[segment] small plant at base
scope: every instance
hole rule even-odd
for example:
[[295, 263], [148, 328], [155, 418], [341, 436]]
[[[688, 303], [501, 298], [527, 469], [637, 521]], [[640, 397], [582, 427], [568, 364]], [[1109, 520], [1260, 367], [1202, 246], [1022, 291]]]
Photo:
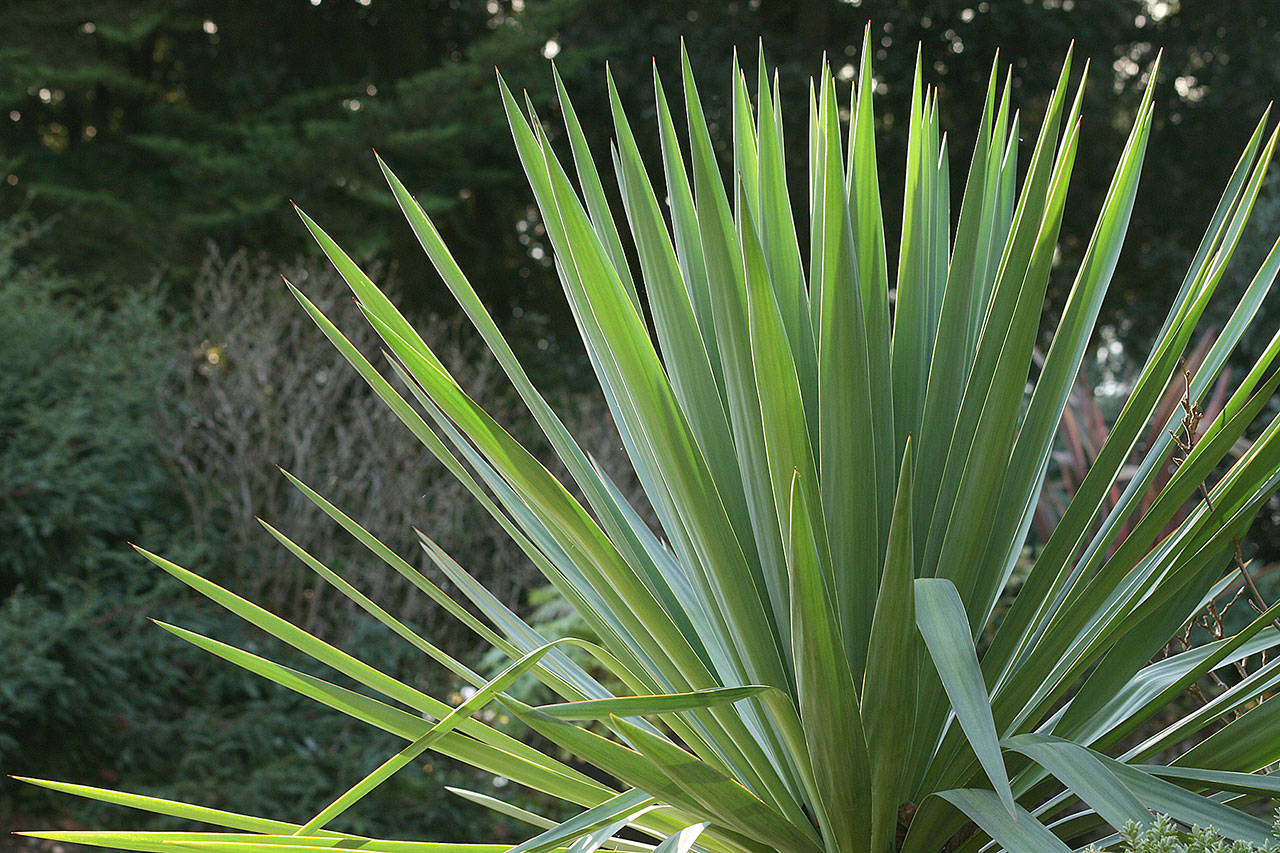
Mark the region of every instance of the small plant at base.
[[[1060, 851], [1158, 811], [1251, 844], [1268, 840], [1268, 825], [1213, 793], [1270, 798], [1275, 780], [1257, 772], [1279, 759], [1275, 665], [1219, 691], [1209, 704], [1169, 719], [1156, 716], [1207, 674], [1280, 644], [1272, 607], [1236, 635], [1151, 663], [1170, 637], [1229, 584], [1232, 546], [1280, 484], [1280, 418], [1264, 424], [1232, 465], [1198, 495], [1280, 386], [1276, 335], [1148, 506], [1143, 497], [1173, 450], [1167, 422], [1132, 472], [1126, 470], [1236, 246], [1278, 142], [1262, 120], [1236, 166], [1152, 351], [1106, 440], [991, 637], [977, 647], [1026, 539], [1061, 419], [1125, 238], [1153, 116], [1152, 87], [1146, 91], [1042, 366], [1030, 371], [1078, 142], [1082, 92], [1069, 96], [1069, 57], [1020, 177], [1021, 122], [994, 67], [953, 234], [948, 146], [939, 129], [938, 94], [915, 75], [900, 246], [891, 298], [872, 110], [871, 52], [866, 44], [845, 131], [830, 69], [823, 69], [809, 102], [808, 211], [792, 212], [778, 86], [761, 58], [754, 92], [735, 62], [732, 80], [732, 180], [724, 182], [688, 58], [682, 65], [688, 156], [656, 73], [656, 112], [665, 186], [656, 191], [614, 88], [615, 166], [626, 222], [616, 223], [590, 148], [557, 78], [577, 185], [559, 161], [539, 119], [501, 85], [513, 135], [547, 232], [570, 308], [658, 528], [652, 530], [546, 404], [414, 197], [383, 163], [391, 189], [432, 262], [502, 366], [567, 471], [572, 492], [464, 392], [426, 342], [318, 224], [302, 218], [353, 291], [414, 402], [401, 395], [299, 290], [301, 306], [431, 453], [451, 469], [586, 622], [596, 640], [544, 640], [424, 535], [421, 545], [481, 615], [463, 608], [346, 514], [294, 477], [294, 484], [357, 539], [508, 657], [507, 668], [488, 680], [415, 633], [281, 533], [281, 543], [380, 622], [473, 687], [452, 708], [162, 557], [143, 552], [155, 565], [380, 696], [354, 692], [176, 626], [172, 633], [409, 743], [302, 824], [43, 782], [76, 793], [226, 826], [232, 834], [46, 833], [42, 836], [153, 853], [179, 842], [217, 853], [338, 847], [392, 852], [706, 849], [710, 853], [975, 853], [990, 843], [1010, 851]], [[536, 827], [517, 847], [393, 842], [349, 837], [328, 827], [376, 786], [432, 749], [578, 807], [576, 816], [557, 824], [480, 791], [459, 794]], [[1193, 402], [1210, 389], [1280, 271], [1280, 243], [1262, 263], [1189, 384]], [[591, 774], [512, 738], [473, 716], [493, 703], [595, 770]], [[539, 679], [562, 701], [531, 708], [508, 691], [524, 675]], [[1208, 727], [1215, 732], [1164, 767], [1150, 762]], [[617, 693], [562, 652], [583, 648]], [[807, 253], [795, 224], [808, 218]]]
[[[1183, 832], [1165, 815], [1160, 815], [1147, 825], [1129, 822], [1119, 832], [1121, 846], [1107, 849], [1120, 853], [1273, 853], [1280, 848], [1274, 841], [1280, 841], [1280, 810], [1277, 811], [1272, 830], [1274, 839], [1257, 844], [1242, 841], [1230, 842], [1213, 830], [1205, 827], [1195, 826], [1188, 832]], [[1085, 853], [1103, 853], [1102, 849], [1091, 845]]]

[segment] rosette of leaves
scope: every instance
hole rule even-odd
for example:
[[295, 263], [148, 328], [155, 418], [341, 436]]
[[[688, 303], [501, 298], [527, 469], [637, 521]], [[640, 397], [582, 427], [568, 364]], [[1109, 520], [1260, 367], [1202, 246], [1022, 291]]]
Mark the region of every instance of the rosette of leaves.
[[[165, 628], [212, 653], [407, 741], [407, 746], [301, 824], [58, 784], [63, 790], [220, 825], [223, 833], [42, 833], [46, 837], [148, 852], [287, 853], [333, 848], [412, 853], [495, 850], [824, 851], [1065, 851], [1159, 812], [1246, 843], [1265, 843], [1271, 827], [1249, 810], [1280, 788], [1262, 769], [1280, 759], [1278, 659], [1188, 711], [1170, 703], [1214, 672], [1280, 644], [1273, 607], [1232, 636], [1153, 662], [1168, 638], [1233, 581], [1233, 545], [1280, 483], [1280, 420], [1254, 424], [1278, 385], [1275, 336], [1182, 457], [1163, 396], [1247, 223], [1277, 142], [1263, 119], [1237, 163], [1142, 370], [1099, 452], [998, 624], [988, 624], [1028, 534], [1060, 423], [1124, 242], [1154, 117], [1150, 87], [1141, 101], [1042, 364], [1032, 364], [1068, 189], [1079, 149], [1083, 78], [1073, 87], [1069, 57], [1036, 135], [1028, 132], [994, 69], [957, 211], [951, 208], [953, 174], [935, 92], [915, 76], [898, 256], [887, 252], [868, 49], [847, 105], [827, 68], [810, 87], [807, 164], [787, 164], [779, 86], [762, 61], [752, 83], [734, 62], [732, 127], [719, 128], [733, 164], [721, 164], [687, 58], [682, 69], [683, 130], [663, 82], [654, 74], [661, 177], [655, 184], [615, 90], [610, 87], [616, 132], [608, 152], [620, 199], [619, 214], [562, 86], [564, 158], [530, 105], [500, 90], [573, 317], [655, 519], [653, 528], [582, 449], [533, 384], [424, 211], [384, 163], [390, 187], [425, 250], [552, 445], [569, 479], [560, 482], [458, 385], [424, 340], [318, 224], [303, 219], [350, 287], [404, 383], [389, 384], [299, 290], [301, 306], [430, 452], [453, 472], [586, 622], [595, 640], [546, 640], [423, 534], [422, 545], [460, 593], [457, 602], [358, 524], [359, 507], [340, 509], [291, 475], [294, 484], [351, 534], [510, 659], [488, 680], [396, 619], [273, 527], [274, 537], [393, 632], [473, 687], [452, 707], [159, 556], [146, 554], [160, 568], [362, 687], [356, 691], [175, 626]], [[516, 846], [387, 841], [349, 836], [329, 826], [378, 784], [431, 749], [575, 806], [575, 816], [558, 824], [481, 791], [459, 794], [530, 824], [530, 839]], [[1192, 401], [1213, 386], [1280, 269], [1280, 246], [1263, 260], [1189, 382]], [[591, 772], [494, 729], [479, 713], [495, 703]], [[561, 701], [532, 708], [507, 692], [522, 676], [541, 680]], [[1181, 460], [1153, 501], [1146, 492], [1174, 452]], [[572, 645], [587, 651], [589, 666], [563, 653]]]

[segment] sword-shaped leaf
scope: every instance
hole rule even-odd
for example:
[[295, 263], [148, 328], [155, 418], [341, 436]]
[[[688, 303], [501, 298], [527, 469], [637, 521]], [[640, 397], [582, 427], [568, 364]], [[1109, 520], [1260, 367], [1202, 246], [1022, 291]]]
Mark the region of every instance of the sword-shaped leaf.
[[945, 579], [923, 578], [914, 581], [914, 600], [916, 621], [954, 712], [973, 751], [1011, 817], [1015, 812], [1015, 806], [990, 707], [990, 700], [967, 624], [967, 618], [958, 593], [951, 582]]

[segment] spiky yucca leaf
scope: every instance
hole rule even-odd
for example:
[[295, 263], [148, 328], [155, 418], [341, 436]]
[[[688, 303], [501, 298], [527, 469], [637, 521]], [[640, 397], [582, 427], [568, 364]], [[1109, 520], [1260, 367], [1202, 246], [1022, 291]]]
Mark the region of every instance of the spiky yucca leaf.
[[[615, 693], [487, 591], [431, 539], [421, 538], [428, 555], [482, 616], [474, 616], [338, 508], [291, 476], [306, 495], [382, 559], [513, 661], [490, 682], [405, 627], [284, 535], [269, 528], [300, 560], [476, 691], [453, 709], [198, 576], [151, 554], [150, 560], [235, 613], [367, 688], [376, 699], [179, 628], [172, 632], [238, 665], [408, 741], [410, 745], [302, 826], [77, 786], [43, 783], [67, 792], [224, 826], [239, 834], [47, 833], [43, 836], [143, 851], [189, 848], [217, 853], [282, 853], [337, 846], [397, 853], [504, 848], [355, 839], [324, 828], [380, 781], [429, 747], [581, 808], [560, 826], [484, 794], [460, 793], [543, 830], [514, 851], [623, 849], [856, 853], [1069, 849], [1111, 827], [1165, 813], [1248, 842], [1265, 842], [1269, 828], [1249, 808], [1280, 789], [1261, 769], [1280, 760], [1276, 662], [1223, 690], [1204, 707], [1170, 718], [1167, 705], [1205, 675], [1280, 644], [1269, 610], [1238, 635], [1152, 662], [1169, 637], [1229, 583], [1233, 545], [1280, 483], [1280, 419], [1250, 430], [1278, 383], [1279, 335], [1229, 393], [1170, 475], [1166, 463], [1176, 450], [1165, 390], [1246, 224], [1277, 141], [1263, 120], [1244, 151], [1130, 396], [1006, 612], [995, 608], [1027, 538], [1063, 416], [1121, 250], [1152, 125], [1152, 90], [1145, 92], [1048, 350], [1032, 363], [1070, 181], [1079, 151], [1083, 74], [1073, 94], [1069, 57], [1028, 158], [1008, 85], [993, 70], [959, 209], [952, 214], [948, 144], [939, 127], [938, 92], [914, 79], [899, 257], [887, 257], [866, 45], [846, 124], [828, 68], [810, 89], [807, 171], [787, 168], [780, 92], [761, 55], [754, 88], [734, 61], [731, 169], [718, 161], [688, 59], [682, 66], [684, 128], [654, 72], [663, 184], [654, 187], [623, 105], [609, 81], [616, 142], [609, 148], [624, 216], [616, 222], [594, 153], [558, 80], [573, 175], [556, 154], [538, 118], [500, 83], [515, 143], [552, 246], [565, 296], [659, 529], [651, 530], [548, 407], [413, 196], [382, 163], [391, 189], [427, 254], [508, 375], [573, 481], [562, 484], [459, 387], [427, 344], [319, 225], [302, 218], [352, 289], [410, 395], [402, 397], [299, 291], [300, 304], [385, 402], [487, 509], [600, 638], [588, 651], [623, 690]], [[1280, 246], [1266, 261], [1189, 383], [1192, 402], [1214, 385], [1280, 267]], [[608, 785], [471, 717], [490, 700], [615, 782]], [[560, 700], [536, 709], [502, 692], [524, 673], [541, 680]], [[1164, 768], [1149, 762], [1212, 726], [1217, 733]], [[796, 186], [808, 210], [790, 208]]]

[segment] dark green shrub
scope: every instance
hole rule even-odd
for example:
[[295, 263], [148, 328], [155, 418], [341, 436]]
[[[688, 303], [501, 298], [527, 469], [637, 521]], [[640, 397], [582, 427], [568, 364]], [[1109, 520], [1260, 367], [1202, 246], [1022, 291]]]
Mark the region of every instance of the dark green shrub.
[[36, 269], [14, 266], [11, 253], [31, 231], [19, 222], [0, 225], [0, 374], [0, 649], [0, 766], [11, 769], [24, 763], [19, 752], [47, 755], [55, 744], [67, 773], [101, 765], [110, 750], [106, 737], [131, 699], [108, 688], [119, 680], [141, 617], [135, 603], [157, 590], [156, 577], [138, 570], [126, 541], [180, 522], [167, 493], [167, 476], [157, 457], [151, 424], [156, 378], [162, 369], [156, 316], [138, 299], [108, 308], [83, 307], [85, 300], [72, 293], [69, 283]]

